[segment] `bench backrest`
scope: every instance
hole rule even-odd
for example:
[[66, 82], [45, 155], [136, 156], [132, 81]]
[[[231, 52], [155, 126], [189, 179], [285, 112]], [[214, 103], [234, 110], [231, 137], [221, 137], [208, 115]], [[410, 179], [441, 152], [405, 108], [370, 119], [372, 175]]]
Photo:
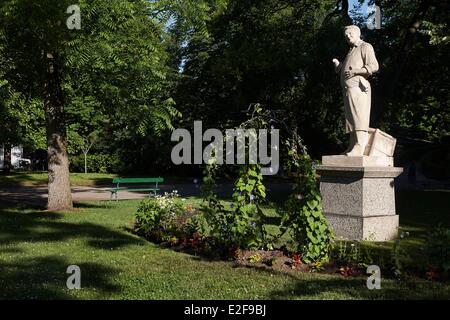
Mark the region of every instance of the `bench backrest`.
[[113, 181], [114, 184], [125, 183], [160, 183], [164, 182], [164, 179], [160, 177], [156, 178], [114, 178]]

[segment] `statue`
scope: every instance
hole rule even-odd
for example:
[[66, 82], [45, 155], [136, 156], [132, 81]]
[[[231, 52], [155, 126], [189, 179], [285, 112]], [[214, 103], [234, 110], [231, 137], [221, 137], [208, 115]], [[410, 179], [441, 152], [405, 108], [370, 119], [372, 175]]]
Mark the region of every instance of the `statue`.
[[346, 133], [350, 134], [350, 141], [348, 149], [343, 153], [349, 156], [364, 156], [369, 137], [369, 130], [371, 103], [371, 87], [368, 78], [374, 73], [378, 71], [379, 67], [373, 47], [368, 43], [360, 39], [361, 33], [359, 28], [354, 25], [345, 27], [344, 31], [345, 39], [351, 47], [345, 59], [342, 63], [335, 59], [332, 60], [334, 64], [336, 73], [340, 73], [340, 81], [343, 92], [346, 124]]
[[328, 223], [333, 229], [335, 237], [351, 240], [389, 241], [397, 238], [399, 223], [399, 217], [396, 213], [395, 198], [395, 186], [394, 179], [402, 173], [403, 169], [394, 167], [394, 154], [396, 143], [396, 139], [383, 131], [369, 127], [371, 106], [371, 88], [368, 78], [374, 73], [378, 71], [379, 66], [372, 46], [360, 39], [360, 29], [355, 26], [346, 26], [345, 31], [345, 37], [351, 48], [343, 62], [333, 59], [336, 72], [340, 74], [340, 80], [343, 92], [346, 124], [346, 130], [350, 135], [349, 149], [342, 155], [328, 155], [322, 157], [322, 164], [316, 168], [320, 178], [320, 187], [323, 211]]

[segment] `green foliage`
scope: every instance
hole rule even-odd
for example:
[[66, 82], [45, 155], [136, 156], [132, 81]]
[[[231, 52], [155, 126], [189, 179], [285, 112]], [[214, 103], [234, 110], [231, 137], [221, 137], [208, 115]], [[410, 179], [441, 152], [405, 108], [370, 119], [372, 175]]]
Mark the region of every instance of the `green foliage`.
[[[264, 217], [261, 206], [266, 196], [266, 192], [261, 171], [261, 165], [255, 164], [250, 164], [242, 165], [239, 170], [239, 175], [236, 181], [232, 198], [233, 202], [231, 210], [225, 209], [218, 199], [213, 190], [219, 169], [218, 165], [212, 161], [206, 167], [204, 171], [204, 192], [205, 196], [203, 209], [206, 214], [205, 216], [211, 228], [212, 235], [216, 237], [222, 245], [229, 247], [236, 246], [243, 249], [254, 248], [259, 248], [266, 244], [266, 232], [264, 228]], [[240, 126], [242, 128], [253, 128], [258, 129], [262, 128], [266, 125], [265, 121], [261, 117], [262, 109], [259, 105], [255, 105], [252, 112], [250, 119]], [[246, 155], [249, 154], [247, 149]]]
[[257, 248], [264, 244], [265, 240], [266, 232], [264, 228], [264, 216], [261, 207], [261, 205], [266, 196], [265, 188], [262, 182], [261, 165], [250, 165], [242, 166], [235, 186], [233, 196], [233, 202], [236, 207], [233, 213], [234, 218], [231, 226], [232, 238], [236, 244], [242, 248]]
[[[0, 115], [6, 125], [0, 128], [0, 139], [19, 141], [32, 149], [45, 148], [45, 121], [42, 110], [46, 71], [48, 66], [47, 54], [53, 54], [60, 69], [70, 155], [79, 155], [91, 145], [93, 133], [96, 137], [90, 153], [117, 154], [131, 169], [144, 166], [150, 155], [155, 156], [151, 160], [161, 166], [167, 166], [165, 144], [175, 121], [191, 122], [200, 118], [219, 127], [234, 127], [245, 119], [241, 107], [257, 101], [273, 109], [289, 110], [299, 127], [313, 157], [339, 151], [345, 139], [342, 118], [342, 94], [330, 61], [334, 57], [343, 59], [348, 49], [342, 36], [342, 26], [347, 23], [345, 13], [324, 19], [336, 5], [336, 0], [317, 1], [263, 0], [252, 1], [230, 0], [118, 0], [78, 1], [82, 16], [82, 30], [68, 30], [64, 24], [68, 16], [66, 9], [73, 2], [66, 0], [3, 0], [0, 6]], [[442, 84], [449, 83], [448, 60], [449, 45], [447, 8], [443, 1], [423, 1], [423, 8], [413, 1], [392, 0], [380, 3], [384, 18], [382, 30], [372, 31], [365, 28], [366, 16], [363, 10], [353, 12], [354, 22], [362, 27], [363, 38], [373, 44], [382, 68], [372, 79], [374, 112], [373, 124], [397, 136], [441, 142], [450, 132], [449, 94]], [[419, 16], [417, 32], [409, 33], [410, 21]]]
[[210, 231], [209, 232], [209, 227], [205, 217], [202, 213], [197, 213], [191, 217], [187, 220], [185, 224], [184, 229], [185, 234], [189, 235], [193, 235], [197, 234], [202, 236], [209, 235]]
[[301, 252], [303, 261], [307, 263], [314, 263], [328, 261], [333, 237], [332, 231], [328, 225], [322, 210], [320, 193], [318, 189], [315, 173], [314, 163], [306, 152], [306, 149], [298, 138], [286, 142], [289, 156], [286, 167], [294, 174], [295, 183], [293, 193], [286, 202], [286, 206], [282, 213], [283, 215], [282, 230], [290, 232], [296, 244], [297, 251]]
[[[241, 248], [260, 248], [265, 245], [269, 248], [273, 247], [272, 240], [267, 239], [264, 227], [264, 217], [261, 207], [266, 195], [260, 166], [250, 164], [241, 166], [233, 195], [233, 210], [226, 210], [213, 191], [219, 168], [213, 161], [205, 169], [204, 185], [205, 197], [203, 209], [212, 233], [223, 244], [227, 246], [237, 246]], [[282, 214], [282, 233], [289, 231], [296, 245], [297, 251], [301, 252], [303, 261], [309, 263], [316, 263], [328, 260], [332, 237], [332, 233], [323, 215], [320, 195], [317, 185], [313, 163], [299, 139], [292, 142], [288, 140], [286, 144], [289, 151], [289, 160], [286, 167], [287, 170], [294, 173], [295, 182], [294, 193], [290, 197]], [[242, 124], [242, 128], [262, 128], [267, 125], [268, 114], [259, 105], [255, 104], [250, 119]], [[302, 152], [297, 152], [298, 148], [302, 148]]]
[[438, 270], [446, 273], [450, 272], [450, 229], [446, 228], [441, 225], [437, 225], [431, 232], [427, 234], [426, 239], [425, 245], [423, 247], [424, 252], [426, 256], [429, 266]]
[[449, 124], [450, 122], [450, 108], [446, 107], [443, 100], [448, 99], [445, 95], [441, 97], [421, 97], [414, 101], [411, 101], [401, 106], [400, 110], [397, 110], [396, 115], [400, 125], [405, 129], [413, 130], [417, 130], [420, 134], [422, 138], [432, 141], [439, 141], [444, 137], [450, 136]]
[[[87, 168], [89, 173], [119, 173], [123, 171], [124, 165], [118, 157], [114, 155], [104, 154], [87, 154]], [[84, 172], [85, 166], [84, 168], [85, 162], [84, 155], [70, 157], [70, 172]]]
[[254, 247], [258, 245], [256, 228], [256, 224], [253, 220], [256, 213], [256, 207], [250, 203], [246, 203], [243, 199], [240, 205], [234, 209], [228, 210], [221, 203], [217, 196], [213, 191], [217, 175], [218, 167], [216, 164], [208, 164], [204, 171], [204, 191], [205, 197], [202, 206], [202, 211], [204, 212], [206, 220], [211, 230], [211, 235], [216, 238], [220, 246], [229, 247], [237, 246], [241, 248], [247, 248]]
[[[324, 19], [340, 1], [277, 0], [249, 1], [230, 0], [224, 11], [206, 21], [209, 37], [205, 37], [193, 30], [190, 40], [177, 48], [175, 56], [183, 71], [176, 89], [175, 98], [181, 111], [189, 120], [202, 118], [220, 126], [241, 123], [243, 118], [242, 107], [257, 101], [271, 108], [291, 111], [302, 131], [302, 137], [309, 147], [309, 153], [315, 158], [325, 154], [342, 151], [346, 140], [343, 122], [343, 101], [338, 77], [334, 74], [331, 59], [336, 57], [342, 60], [348, 51], [342, 33], [342, 27], [349, 23], [347, 19], [349, 12], [336, 15], [331, 19]], [[380, 72], [371, 78], [373, 97], [373, 126], [380, 127], [396, 136], [425, 139], [437, 142], [449, 134], [449, 91], [444, 89], [442, 84], [449, 83], [448, 60], [448, 5], [441, 1], [421, 1], [423, 6], [414, 1], [391, 0], [377, 2], [383, 13], [383, 25], [381, 30], [370, 30], [366, 28], [367, 16], [363, 1], [359, 1], [361, 8], [352, 12], [353, 22], [361, 27], [363, 39], [373, 44], [381, 67]], [[411, 20], [418, 18], [418, 31], [410, 32]]]
[[405, 232], [399, 229], [399, 234], [398, 238], [394, 241], [394, 245], [391, 254], [392, 258], [393, 270], [394, 275], [398, 280], [402, 280], [406, 277], [405, 266], [410, 258], [409, 252], [407, 250], [404, 244], [407, 237], [409, 237], [409, 232]]
[[191, 214], [187, 212], [184, 205], [181, 200], [176, 197], [176, 194], [166, 194], [165, 196], [147, 199], [140, 202], [135, 217], [135, 230], [139, 233], [151, 239], [159, 242], [164, 241], [169, 241], [174, 237], [179, 238], [185, 226], [186, 221]]
[[[339, 267], [351, 266], [355, 266], [363, 268], [366, 268], [370, 265], [374, 264], [374, 258], [377, 254], [368, 248], [368, 242], [366, 243], [365, 241], [359, 242], [338, 241], [334, 243], [332, 250], [332, 259], [336, 262]], [[375, 264], [381, 265], [381, 256], [377, 255], [380, 260]]]
[[[221, 244], [227, 247], [236, 246], [243, 249], [254, 248], [258, 248], [263, 245], [265, 237], [265, 232], [263, 224], [263, 214], [261, 208], [261, 202], [265, 197], [265, 189], [262, 183], [262, 177], [260, 173], [260, 167], [257, 165], [249, 165], [241, 167], [240, 175], [235, 184], [235, 190], [233, 194], [233, 202], [231, 210], [225, 209], [215, 194], [206, 195], [204, 208], [205, 216], [211, 229], [211, 234], [216, 237]], [[213, 178], [212, 174], [215, 169], [208, 165], [205, 171], [206, 175], [204, 181], [211, 181]]]
[[7, 143], [15, 145], [21, 144], [30, 150], [44, 149], [46, 145], [45, 128], [45, 117], [41, 106], [42, 101], [38, 99], [27, 99], [26, 96], [14, 90], [9, 82], [3, 79], [0, 67], [0, 119], [2, 119], [2, 125], [0, 128], [0, 144]]
[[[217, 195], [214, 191], [215, 186], [218, 173], [219, 167], [216, 163], [212, 162], [205, 166], [204, 171], [202, 190], [203, 196], [203, 201], [201, 207], [208, 225], [210, 226], [212, 235], [219, 236], [220, 240], [222, 232], [227, 230], [226, 226], [227, 220], [226, 211], [224, 207], [221, 203]], [[221, 242], [227, 242], [224, 238]]]
[[[247, 1], [231, 0], [222, 14], [213, 17], [207, 24], [211, 36], [207, 38], [193, 35], [191, 41], [182, 48], [179, 60], [184, 66], [181, 80], [178, 85], [175, 97], [183, 114], [190, 119], [205, 118], [219, 126], [239, 125], [246, 115], [241, 112], [243, 107], [258, 101], [267, 108], [291, 110], [307, 137], [320, 137], [322, 143], [309, 144], [317, 150], [327, 142], [333, 146], [342, 134], [343, 130], [339, 131], [340, 115], [336, 110], [341, 97], [337, 79], [333, 77], [332, 67], [325, 63], [336, 45], [329, 42], [321, 31], [321, 24], [328, 10], [332, 8], [336, 1], [312, 1], [308, 0], [296, 1], [281, 0]], [[328, 37], [335, 41], [340, 29], [328, 28], [331, 33]]]
[[[134, 147], [130, 142], [147, 135], [160, 135], [173, 128], [172, 121], [181, 116], [170, 94], [174, 70], [168, 66], [169, 57], [166, 44], [165, 22], [153, 17], [153, 11], [162, 1], [150, 2], [143, 0], [118, 0], [80, 1], [82, 30], [68, 30], [65, 23], [69, 16], [66, 12], [67, 6], [74, 4], [67, 0], [55, 2], [47, 0], [27, 1], [7, 0], [0, 3], [0, 84], [7, 83], [9, 92], [23, 94], [24, 107], [10, 104], [17, 114], [31, 114], [22, 110], [34, 110], [34, 104], [29, 103], [33, 99], [40, 102], [39, 109], [43, 115], [44, 89], [46, 85], [46, 74], [49, 64], [48, 58], [53, 57], [54, 65], [61, 77], [57, 79], [60, 99], [64, 106], [61, 125], [68, 124], [69, 152], [75, 154], [88, 151], [93, 144], [93, 153], [114, 153], [125, 154]], [[7, 120], [13, 128], [20, 121], [21, 126], [28, 123], [25, 133], [19, 135], [32, 137], [38, 146], [45, 148], [44, 121], [35, 117], [31, 123], [25, 119]], [[161, 10], [171, 10], [177, 1], [164, 1], [167, 6], [160, 6]], [[0, 105], [4, 104], [4, 99], [0, 96]], [[39, 128], [39, 135], [34, 132]]]
[[447, 23], [440, 23], [436, 24], [432, 22], [428, 21], [423, 21], [422, 23], [422, 27], [420, 31], [430, 37], [430, 41], [428, 42], [432, 45], [436, 45], [447, 44], [450, 42], [450, 36], [448, 33], [448, 28]]

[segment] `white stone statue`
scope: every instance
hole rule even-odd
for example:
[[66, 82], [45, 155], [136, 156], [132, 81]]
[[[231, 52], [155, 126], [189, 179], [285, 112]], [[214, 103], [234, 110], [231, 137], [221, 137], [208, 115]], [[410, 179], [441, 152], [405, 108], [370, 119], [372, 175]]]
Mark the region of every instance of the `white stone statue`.
[[334, 64], [336, 72], [340, 74], [340, 82], [343, 90], [345, 115], [346, 121], [346, 132], [350, 134], [350, 139], [349, 148], [343, 153], [349, 156], [363, 156], [369, 139], [369, 129], [371, 105], [371, 87], [368, 78], [374, 73], [378, 71], [379, 67], [373, 47], [368, 43], [360, 39], [361, 33], [359, 28], [354, 25], [345, 27], [344, 31], [345, 39], [351, 47], [344, 61], [340, 62], [336, 59], [332, 60]]

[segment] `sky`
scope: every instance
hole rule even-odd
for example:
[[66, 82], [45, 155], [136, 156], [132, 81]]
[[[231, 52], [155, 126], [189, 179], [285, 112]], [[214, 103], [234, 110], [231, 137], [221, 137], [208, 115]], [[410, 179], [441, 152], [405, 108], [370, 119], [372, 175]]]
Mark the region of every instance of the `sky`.
[[[361, 9], [362, 11], [362, 13], [366, 13], [367, 11], [368, 4], [369, 0], [364, 0], [364, 3]], [[358, 0], [349, 0], [350, 11], [355, 5], [356, 4], [358, 4]]]

